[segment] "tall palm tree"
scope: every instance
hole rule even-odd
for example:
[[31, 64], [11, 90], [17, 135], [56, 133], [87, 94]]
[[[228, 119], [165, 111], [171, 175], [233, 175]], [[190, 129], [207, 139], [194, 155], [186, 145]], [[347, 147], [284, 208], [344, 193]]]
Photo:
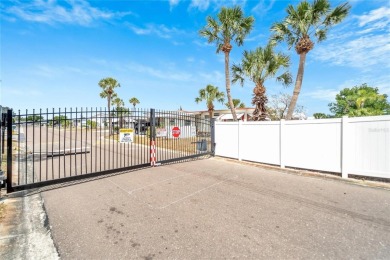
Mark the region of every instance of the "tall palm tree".
[[206, 18], [207, 23], [205, 27], [200, 30], [200, 35], [207, 38], [209, 44], [215, 42], [217, 46], [217, 54], [221, 51], [224, 52], [225, 58], [225, 72], [226, 92], [229, 105], [234, 119], [236, 122], [237, 118], [235, 110], [230, 91], [229, 59], [229, 55], [232, 49], [231, 41], [233, 41], [239, 46], [243, 45], [245, 37], [249, 34], [253, 27], [254, 19], [252, 16], [248, 17], [244, 17], [244, 14], [241, 8], [237, 6], [232, 8], [222, 7], [217, 16], [218, 20], [217, 20], [210, 16]]
[[[243, 102], [242, 103], [240, 99], [232, 99], [234, 107], [237, 108], [245, 108], [245, 104]], [[230, 107], [229, 103], [225, 103], [225, 105], [227, 108], [231, 108]]]
[[282, 53], [275, 53], [273, 49], [274, 45], [269, 43], [265, 48], [259, 47], [253, 51], [244, 51], [241, 64], [237, 65], [233, 65], [232, 69], [233, 77], [232, 83], [238, 82], [243, 86], [245, 77], [249, 78], [255, 85], [253, 92], [252, 104], [255, 105], [255, 109], [253, 113], [253, 120], [258, 121], [264, 120], [267, 116], [266, 109], [266, 104], [268, 101], [266, 94], [265, 95], [266, 89], [264, 84], [267, 79], [276, 77], [276, 80], [280, 82], [284, 85], [288, 85], [292, 83], [291, 74], [287, 71], [285, 71], [277, 77], [276, 75], [281, 68], [288, 69], [290, 62], [289, 56], [287, 56]]
[[140, 101], [135, 97], [131, 97], [133, 98], [129, 99], [129, 103], [133, 105], [134, 109], [138, 103], [139, 105], [140, 103]]
[[107, 106], [109, 114], [109, 132], [111, 135], [111, 128], [112, 120], [110, 114], [111, 103], [111, 99], [114, 97], [116, 97], [115, 88], [120, 87], [120, 83], [115, 80], [114, 78], [108, 77], [99, 81], [99, 86], [103, 89], [99, 96], [102, 98], [106, 98], [107, 100]]
[[301, 1], [295, 9], [291, 4], [287, 8], [287, 16], [282, 22], [278, 22], [272, 25], [271, 30], [274, 34], [271, 39], [274, 41], [279, 42], [285, 40], [290, 48], [294, 46], [297, 53], [300, 57], [298, 70], [292, 99], [288, 109], [287, 119], [291, 119], [296, 105], [301, 88], [303, 79], [306, 56], [314, 46], [311, 37], [315, 37], [318, 43], [326, 39], [328, 30], [334, 25], [339, 23], [348, 15], [350, 7], [349, 3], [343, 3], [331, 10], [329, 0], [315, 0], [311, 4], [306, 1]]
[[212, 85], [207, 85], [206, 88], [202, 89], [199, 90], [199, 96], [195, 98], [195, 102], [198, 103], [202, 101], [206, 101], [210, 119], [212, 118], [214, 109], [214, 104], [213, 104], [215, 100], [221, 103], [225, 102], [224, 101], [224, 93], [219, 91], [218, 87], [216, 87]]

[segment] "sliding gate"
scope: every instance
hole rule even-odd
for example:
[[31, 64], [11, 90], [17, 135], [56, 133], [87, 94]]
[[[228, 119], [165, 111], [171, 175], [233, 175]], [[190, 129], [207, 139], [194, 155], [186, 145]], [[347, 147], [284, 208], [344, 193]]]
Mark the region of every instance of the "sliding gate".
[[144, 167], [154, 166], [212, 154], [213, 132], [209, 119], [205, 119], [200, 116], [180, 111], [166, 111], [151, 109], [133, 109], [117, 108], [109, 112], [104, 109], [71, 109], [19, 111], [15, 113], [9, 109], [6, 119], [7, 139], [7, 188], [9, 192], [59, 183], [98, 175]]

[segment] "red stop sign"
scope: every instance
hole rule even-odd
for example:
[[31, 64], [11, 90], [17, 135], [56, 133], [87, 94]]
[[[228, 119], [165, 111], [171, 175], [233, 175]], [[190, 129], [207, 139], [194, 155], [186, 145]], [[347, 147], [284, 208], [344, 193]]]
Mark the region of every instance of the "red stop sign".
[[172, 128], [172, 136], [176, 138], [179, 137], [181, 132], [179, 127], [176, 126]]

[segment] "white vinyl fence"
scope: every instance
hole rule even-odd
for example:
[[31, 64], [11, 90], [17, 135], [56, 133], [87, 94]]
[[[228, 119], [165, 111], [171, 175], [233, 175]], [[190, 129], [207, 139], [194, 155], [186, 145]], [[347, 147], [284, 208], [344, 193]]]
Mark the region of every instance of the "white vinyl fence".
[[290, 167], [322, 171], [341, 173], [343, 178], [347, 178], [349, 174], [385, 178], [390, 178], [390, 116], [377, 116], [373, 117], [367, 117], [351, 118], [345, 117], [337, 119], [324, 119], [301, 121], [291, 121], [249, 122], [215, 122], [215, 138], [216, 142], [215, 155], [269, 164], [278, 165], [283, 168]]

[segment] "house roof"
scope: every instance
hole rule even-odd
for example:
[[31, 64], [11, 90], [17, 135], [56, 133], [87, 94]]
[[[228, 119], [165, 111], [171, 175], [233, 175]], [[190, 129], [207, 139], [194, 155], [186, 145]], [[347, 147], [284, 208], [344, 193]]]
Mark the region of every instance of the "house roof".
[[[253, 112], [255, 108], [237, 108], [235, 109], [237, 113], [245, 113], [245, 112], [249, 113]], [[187, 113], [198, 114], [209, 113], [209, 111], [207, 110], [202, 110], [198, 111], [182, 111]], [[220, 110], [215, 110], [212, 112], [217, 113], [222, 113], [226, 114], [231, 113], [231, 110], [229, 109], [218, 109]]]
[[[233, 115], [231, 114], [224, 114], [216, 118], [216, 120], [233, 120]], [[237, 118], [241, 118], [244, 114], [245, 113], [240, 113], [236, 114], [237, 116]]]

